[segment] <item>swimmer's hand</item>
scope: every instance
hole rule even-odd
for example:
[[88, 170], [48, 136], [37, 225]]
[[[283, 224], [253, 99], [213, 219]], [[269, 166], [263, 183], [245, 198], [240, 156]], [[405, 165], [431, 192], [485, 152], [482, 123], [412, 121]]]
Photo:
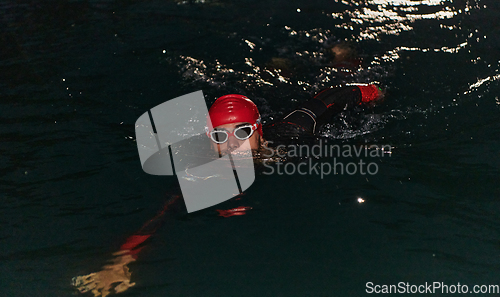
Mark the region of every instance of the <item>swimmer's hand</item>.
[[104, 266], [102, 270], [88, 275], [74, 277], [72, 280], [72, 285], [81, 293], [85, 293], [91, 291], [95, 297], [101, 296], [103, 297], [107, 296], [114, 291], [114, 293], [120, 293], [135, 285], [135, 283], [131, 283], [131, 273], [127, 265], [127, 264], [136, 260], [129, 254], [123, 254], [129, 251], [121, 251], [114, 254], [117, 255], [112, 264]]
[[378, 86], [374, 84], [369, 84], [367, 85], [357, 85], [361, 92], [362, 96], [362, 101], [365, 105], [370, 106], [374, 106], [384, 101], [385, 96], [385, 92]]

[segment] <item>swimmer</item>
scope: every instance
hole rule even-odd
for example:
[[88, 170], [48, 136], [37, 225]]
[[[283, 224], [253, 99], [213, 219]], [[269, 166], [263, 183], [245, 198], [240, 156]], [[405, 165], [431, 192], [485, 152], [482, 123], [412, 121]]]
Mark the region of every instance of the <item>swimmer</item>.
[[212, 148], [221, 155], [235, 152], [239, 150], [250, 149], [254, 152], [262, 150], [267, 140], [286, 140], [315, 137], [320, 129], [332, 116], [357, 105], [370, 105], [381, 100], [385, 96], [380, 88], [373, 84], [328, 88], [321, 91], [299, 107], [291, 112], [275, 123], [262, 127], [261, 117], [256, 105], [248, 98], [242, 95], [234, 94], [226, 95], [217, 99], [208, 111], [211, 120], [208, 124], [207, 135], [212, 141]]
[[[213, 150], [222, 155], [229, 153], [233, 154], [239, 150], [249, 149], [253, 152], [257, 152], [265, 147], [268, 141], [275, 140], [283, 141], [287, 139], [293, 142], [302, 139], [316, 136], [321, 126], [327, 122], [331, 116], [344, 110], [359, 105], [369, 105], [382, 99], [384, 93], [374, 84], [328, 88], [318, 93], [309, 100], [273, 124], [262, 126], [261, 117], [257, 107], [250, 99], [242, 95], [232, 94], [223, 96], [217, 99], [209, 111], [211, 121], [207, 126], [207, 135], [210, 139]], [[74, 277], [71, 284], [81, 293], [91, 292], [96, 297], [105, 297], [111, 294], [124, 292], [136, 284], [131, 281], [131, 272], [128, 265], [135, 261], [144, 244], [154, 233], [161, 223], [166, 212], [182, 196], [174, 195], [167, 202], [162, 209], [155, 217], [144, 224], [141, 229], [131, 236], [127, 240], [113, 256], [109, 264], [104, 266], [101, 270], [91, 274]], [[217, 210], [220, 217], [240, 216], [252, 207], [241, 206], [236, 208], [227, 210]]]

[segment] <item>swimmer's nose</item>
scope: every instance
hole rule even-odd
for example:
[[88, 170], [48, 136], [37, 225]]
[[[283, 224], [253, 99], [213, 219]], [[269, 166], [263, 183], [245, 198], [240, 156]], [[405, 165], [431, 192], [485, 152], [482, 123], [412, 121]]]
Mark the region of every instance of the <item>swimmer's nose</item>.
[[233, 151], [237, 149], [240, 145], [239, 142], [234, 136], [230, 136], [228, 140], [228, 150]]

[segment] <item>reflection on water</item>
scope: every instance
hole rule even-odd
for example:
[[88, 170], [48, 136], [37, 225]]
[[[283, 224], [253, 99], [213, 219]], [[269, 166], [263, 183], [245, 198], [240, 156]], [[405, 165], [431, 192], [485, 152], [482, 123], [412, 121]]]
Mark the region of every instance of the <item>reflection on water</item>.
[[180, 56], [181, 61], [180, 66], [185, 77], [207, 82], [217, 87], [224, 84], [223, 78], [239, 77], [244, 84], [261, 87], [265, 85], [272, 86], [287, 84], [299, 86], [305, 91], [317, 90], [317, 82], [324, 83], [334, 83], [339, 80], [331, 76], [342, 76], [344, 81], [354, 81], [368, 78], [360, 73], [377, 72], [376, 67], [384, 62], [393, 62], [400, 57], [398, 52], [406, 51], [458, 53], [462, 49], [466, 48], [470, 39], [476, 39], [477, 32], [464, 32], [459, 22], [450, 20], [462, 15], [468, 15], [472, 9], [480, 9], [479, 4], [468, 2], [461, 8], [451, 1], [439, 1], [435, 0], [419, 1], [399, 0], [385, 1], [380, 0], [364, 1], [336, 1], [347, 6], [344, 11], [338, 11], [324, 14], [333, 19], [333, 23], [336, 28], [352, 31], [351, 40], [359, 43], [370, 40], [381, 40], [384, 36], [398, 35], [405, 31], [413, 31], [418, 21], [424, 21], [434, 20], [439, 21], [433, 26], [436, 31], [455, 31], [457, 35], [466, 35], [462, 41], [454, 45], [444, 44], [437, 47], [400, 45], [379, 55], [374, 55], [369, 64], [365, 62], [366, 68], [360, 67], [340, 67], [331, 67], [322, 45], [336, 41], [337, 32], [324, 28], [313, 28], [306, 30], [298, 30], [289, 25], [285, 25], [282, 32], [287, 34], [292, 41], [308, 41], [308, 49], [297, 50], [296, 46], [285, 44], [272, 44], [277, 48], [280, 55], [294, 63], [305, 63], [317, 66], [323, 65], [321, 73], [316, 80], [294, 80], [283, 74], [290, 72], [284, 67], [270, 68], [256, 63], [253, 56], [256, 50], [262, 51], [267, 45], [262, 38], [250, 41], [247, 37], [240, 37], [242, 42], [248, 46], [248, 56], [241, 60], [242, 64], [249, 66], [247, 70], [238, 70], [228, 66], [223, 62], [224, 57], [217, 58], [213, 61], [187, 56]]
[[[485, 84], [489, 84], [492, 82], [500, 79], [500, 74], [495, 75], [489, 76], [485, 78], [481, 78], [475, 83], [469, 85], [469, 90], [464, 92], [464, 94], [466, 94], [471, 93], [471, 92], [476, 90], [480, 87]], [[496, 97], [497, 105], [498, 103], [498, 97]]]
[[[458, 53], [471, 53], [472, 45], [488, 38], [484, 33], [463, 24], [463, 20], [472, 13], [487, 9], [487, 5], [480, 5], [478, 1], [467, 1], [459, 3], [449, 0], [425, 0], [421, 1], [395, 0], [346, 1], [338, 0], [335, 12], [323, 11], [325, 26], [305, 29], [301, 24], [286, 24], [281, 26], [280, 33], [288, 37], [272, 44], [272, 50], [264, 37], [239, 35], [231, 32], [229, 40], [238, 44], [242, 49], [239, 62], [231, 63], [222, 55], [214, 54], [216, 59], [182, 55], [169, 59], [177, 65], [187, 82], [207, 84], [221, 90], [221, 95], [229, 84], [232, 92], [248, 93], [263, 109], [264, 121], [273, 120], [282, 113], [268, 104], [269, 93], [278, 90], [282, 98], [292, 103], [297, 101], [298, 94], [311, 94], [325, 87], [342, 84], [374, 82], [383, 85], [389, 84], [398, 68], [413, 55], [417, 55], [422, 62], [436, 59], [447, 61], [440, 54], [450, 55], [449, 59], [459, 61]], [[353, 126], [349, 123], [344, 126], [346, 133], [338, 134], [333, 127], [327, 127], [323, 135], [339, 139], [352, 138], [379, 130], [385, 125], [413, 113], [424, 115], [438, 113], [440, 109], [457, 106], [461, 102], [469, 100], [458, 96], [468, 94], [482, 85], [497, 79], [497, 74], [482, 78], [471, 77], [468, 89], [454, 90], [446, 96], [446, 103], [437, 105], [421, 103], [402, 109], [396, 109], [377, 115], [362, 116], [364, 125]], [[345, 40], [353, 44], [353, 52], [359, 51], [357, 58], [335, 63], [330, 49]], [[471, 60], [475, 65], [486, 64], [490, 67], [492, 62], [478, 56]], [[268, 62], [263, 63], [259, 53], [273, 51], [275, 55], [268, 58]], [[436, 79], [435, 84], [445, 84], [446, 75]], [[364, 47], [375, 47], [375, 51], [367, 53]], [[338, 35], [348, 36], [341, 40]], [[268, 24], [274, 23], [271, 17]], [[303, 13], [299, 7], [296, 12]], [[328, 25], [336, 27], [330, 30]], [[398, 42], [394, 37], [401, 37]], [[449, 88], [437, 86], [438, 89]], [[374, 46], [374, 41], [380, 42]]]
[[[364, 1], [360, 2], [352, 1], [351, 3], [341, 2], [344, 4], [357, 7], [353, 10], [348, 9], [342, 12], [334, 12], [330, 15], [335, 19], [339, 19], [344, 21], [343, 23], [334, 25], [338, 28], [353, 30], [355, 25], [360, 32], [355, 40], [375, 39], [379, 40], [381, 35], [397, 35], [403, 31], [409, 31], [413, 30], [412, 23], [418, 20], [429, 19], [450, 19], [462, 12], [453, 11], [455, 8], [443, 5], [447, 2], [451, 4], [452, 1], [408, 1], [403, 0], [391, 1], [375, 0], [373, 1], [367, 1], [368, 6], [364, 7]], [[430, 6], [434, 12], [418, 12], [428, 10]]]
[[[252, 98], [257, 101], [259, 106], [263, 106], [263, 116], [265, 121], [275, 119], [280, 113], [272, 108], [273, 98], [269, 96], [269, 92], [279, 91], [289, 102], [295, 102], [297, 94], [315, 92], [322, 88], [338, 84], [375, 82], [384, 85], [393, 79], [394, 72], [408, 55], [412, 53], [432, 56], [439, 54], [455, 55], [465, 51], [470, 52], [471, 44], [485, 38], [477, 29], [472, 30], [463, 28], [461, 20], [472, 12], [486, 8], [486, 5], [481, 6], [475, 1], [467, 1], [463, 4], [457, 4], [450, 0], [427, 0], [421, 1], [395, 0], [345, 1], [337, 1], [337, 10], [333, 12], [323, 11], [325, 18], [325, 24], [333, 25], [337, 30], [328, 29], [327, 25], [320, 28], [298, 29], [299, 24], [287, 24], [282, 26], [277, 33], [288, 37], [279, 43], [272, 43], [272, 50], [266, 38], [240, 35], [231, 32], [229, 40], [238, 44], [240, 51], [239, 62], [231, 63], [222, 55], [214, 54], [216, 58], [208, 58], [182, 55], [168, 58], [178, 66], [186, 81], [196, 85], [202, 83], [221, 90], [221, 95], [229, 84], [232, 92], [250, 93]], [[345, 119], [333, 126], [326, 127], [324, 135], [339, 139], [352, 138], [379, 130], [386, 124], [412, 113], [426, 114], [436, 112], [437, 107], [432, 105], [416, 106], [402, 110], [397, 109], [378, 115], [362, 116], [363, 125], [354, 126]], [[338, 63], [332, 55], [332, 47], [345, 41], [337, 37], [343, 33], [339, 30], [345, 31], [349, 37], [343, 39], [353, 44], [352, 51], [356, 54], [356, 48], [360, 49], [356, 57], [347, 59]], [[465, 94], [478, 87], [485, 82], [496, 79], [494, 75], [469, 84], [469, 90], [459, 91]], [[421, 24], [425, 22], [425, 27], [430, 27], [436, 33], [431, 36], [421, 34]], [[268, 62], [263, 63], [259, 53], [273, 50], [275, 55], [268, 58]], [[368, 53], [363, 48], [373, 46], [373, 41], [380, 42], [376, 51]], [[451, 107], [458, 104], [457, 98], [450, 98], [448, 103], [442, 106]], [[404, 34], [403, 41], [395, 44], [392, 38]], [[334, 132], [343, 126], [343, 133]], [[440, 38], [453, 34], [455, 38]], [[477, 56], [475, 64], [482, 59]], [[268, 25], [274, 23], [271, 17]]]

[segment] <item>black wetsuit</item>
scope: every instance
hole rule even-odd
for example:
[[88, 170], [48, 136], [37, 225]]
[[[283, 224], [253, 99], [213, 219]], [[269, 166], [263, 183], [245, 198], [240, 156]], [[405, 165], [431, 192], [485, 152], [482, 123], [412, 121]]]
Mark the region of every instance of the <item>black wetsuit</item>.
[[360, 88], [356, 86], [347, 86], [343, 87], [329, 88], [321, 91], [312, 98], [276, 122], [263, 127], [265, 139], [276, 143], [289, 142], [306, 141], [315, 137], [322, 126], [327, 123], [334, 114], [337, 114], [347, 109], [352, 108], [362, 103], [362, 94]]

